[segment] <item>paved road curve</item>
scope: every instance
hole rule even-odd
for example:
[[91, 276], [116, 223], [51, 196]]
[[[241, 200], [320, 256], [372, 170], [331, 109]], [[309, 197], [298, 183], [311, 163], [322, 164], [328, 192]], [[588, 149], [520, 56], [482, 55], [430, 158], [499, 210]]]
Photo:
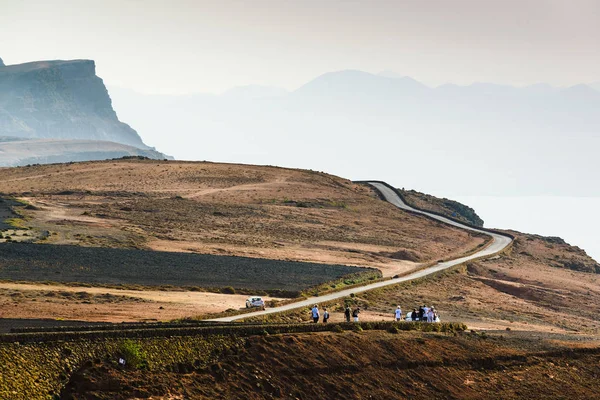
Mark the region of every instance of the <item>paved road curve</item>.
[[380, 191], [388, 202], [402, 209], [429, 216], [435, 219], [456, 227], [471, 231], [483, 233], [492, 237], [493, 241], [485, 248], [471, 255], [440, 263], [425, 269], [397, 278], [374, 283], [321, 296], [308, 298], [304, 300], [290, 304], [260, 311], [233, 316], [214, 319], [208, 321], [226, 322], [230, 322], [241, 319], [281, 312], [325, 302], [339, 298], [348, 296], [352, 293], [358, 293], [423, 277], [428, 275], [468, 261], [474, 259], [493, 255], [501, 251], [509, 245], [512, 240], [510, 237], [469, 227], [462, 224], [440, 216], [417, 210], [405, 204], [402, 200], [395, 192], [385, 185], [377, 182], [370, 182], [368, 183]]

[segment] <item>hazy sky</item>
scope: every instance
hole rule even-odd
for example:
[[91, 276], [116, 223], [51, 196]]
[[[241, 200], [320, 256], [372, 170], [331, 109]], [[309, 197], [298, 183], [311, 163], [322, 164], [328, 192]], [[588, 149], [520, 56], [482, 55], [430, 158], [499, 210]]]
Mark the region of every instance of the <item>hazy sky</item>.
[[521, 85], [544, 81], [557, 85], [600, 81], [600, 0], [424, 0], [368, 1], [258, 0], [246, 1], [224, 0], [207, 1], [201, 0], [0, 0], [0, 56], [8, 64], [44, 59], [90, 58], [97, 60], [98, 72], [109, 85], [122, 86], [149, 93], [219, 92], [236, 85], [253, 84], [273, 85], [292, 89], [325, 72], [344, 69], [359, 69], [375, 73], [384, 70], [392, 70], [433, 85], [449, 82], [467, 84], [478, 80]]

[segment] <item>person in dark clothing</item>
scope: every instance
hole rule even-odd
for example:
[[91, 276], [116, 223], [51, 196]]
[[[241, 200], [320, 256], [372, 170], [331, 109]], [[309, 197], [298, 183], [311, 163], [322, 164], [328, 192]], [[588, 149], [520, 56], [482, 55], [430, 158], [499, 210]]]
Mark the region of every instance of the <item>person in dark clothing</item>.
[[418, 314], [419, 315], [419, 319], [420, 321], [424, 321], [425, 313], [424, 309], [422, 308], [424, 307], [420, 307]]
[[419, 321], [419, 314], [417, 310], [415, 309], [413, 309], [411, 316], [412, 321]]
[[323, 323], [327, 323], [329, 318], [329, 311], [328, 313], [327, 308], [324, 308], [323, 319]]
[[347, 305], [344, 313], [346, 320], [346, 322], [350, 322], [351, 312], [349, 305], [348, 307]]
[[354, 319], [354, 322], [359, 322], [359, 316], [360, 310], [357, 306], [357, 308], [353, 310], [352, 315]]

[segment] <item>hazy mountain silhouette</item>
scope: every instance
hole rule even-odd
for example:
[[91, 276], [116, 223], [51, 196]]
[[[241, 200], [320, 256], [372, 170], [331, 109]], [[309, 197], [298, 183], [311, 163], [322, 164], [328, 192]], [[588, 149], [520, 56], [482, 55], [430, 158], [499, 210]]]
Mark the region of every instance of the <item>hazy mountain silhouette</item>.
[[256, 99], [278, 97], [288, 94], [287, 90], [280, 88], [271, 86], [251, 85], [247, 85], [245, 86], [235, 87], [224, 92], [221, 96], [229, 97], [237, 99]]
[[[0, 165], [14, 165], [24, 160], [49, 160], [72, 161], [79, 160], [87, 154], [96, 159], [103, 153], [109, 157], [124, 155], [141, 155], [152, 157], [165, 158], [164, 154], [159, 153], [145, 145], [135, 130], [120, 121], [112, 107], [111, 100], [102, 80], [95, 74], [95, 63], [91, 60], [78, 60], [66, 61], [57, 60], [53, 61], [41, 61], [7, 66], [0, 62], [0, 137], [20, 138], [22, 143], [3, 144], [0, 148]], [[73, 140], [78, 141], [71, 145], [65, 140]], [[34, 138], [42, 141], [36, 145]]]
[[161, 159], [165, 157], [162, 153], [149, 149], [143, 149], [118, 143], [106, 141], [72, 139], [68, 140], [54, 139], [26, 139], [0, 136], [0, 167], [11, 167], [32, 164], [60, 163], [67, 162], [101, 160], [131, 156], [139, 156], [157, 159]]
[[238, 90], [229, 91], [227, 95], [147, 96], [124, 90], [109, 89], [121, 116], [135, 125], [149, 142], [174, 154], [179, 158], [269, 164], [324, 170], [355, 179], [378, 177], [406, 187], [447, 194], [535, 194], [600, 195], [600, 187], [596, 172], [600, 167], [595, 151], [600, 147], [600, 93], [585, 85], [562, 88], [541, 84], [521, 88], [479, 82], [468, 86], [447, 85], [431, 88], [410, 78], [390, 73], [375, 75], [361, 71], [347, 70], [322, 75], [291, 92], [275, 96], [237, 96]]

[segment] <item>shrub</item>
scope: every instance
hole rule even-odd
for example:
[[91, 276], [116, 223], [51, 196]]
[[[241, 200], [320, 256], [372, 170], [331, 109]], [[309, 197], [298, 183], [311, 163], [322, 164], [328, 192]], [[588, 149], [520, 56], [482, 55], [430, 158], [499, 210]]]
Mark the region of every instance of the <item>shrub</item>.
[[234, 288], [230, 286], [228, 286], [221, 289], [221, 293], [226, 294], [235, 294], [236, 292]]
[[333, 332], [338, 333], [343, 333], [344, 331], [344, 329], [339, 325], [335, 325], [333, 329]]
[[136, 369], [144, 368], [147, 364], [145, 352], [142, 349], [140, 344], [132, 340], [127, 339], [119, 347], [119, 351], [120, 355], [124, 358], [126, 362], [126, 366]]

